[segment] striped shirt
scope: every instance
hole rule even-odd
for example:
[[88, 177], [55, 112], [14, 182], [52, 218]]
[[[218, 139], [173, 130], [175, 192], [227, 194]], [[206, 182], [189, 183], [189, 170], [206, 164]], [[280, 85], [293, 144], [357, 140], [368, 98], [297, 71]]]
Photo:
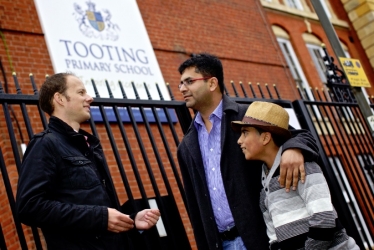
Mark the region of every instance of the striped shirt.
[[216, 223], [219, 231], [221, 232], [227, 230], [235, 225], [231, 211], [228, 202], [225, 190], [224, 189], [220, 166], [221, 154], [221, 129], [222, 107], [222, 99], [221, 102], [209, 117], [209, 119], [212, 124], [212, 128], [210, 132], [208, 132], [200, 114], [201, 113], [197, 113], [195, 121], [195, 126], [198, 132], [198, 139], [203, 161], [206, 179]]
[[267, 228], [267, 232], [271, 249], [355, 249], [359, 249], [354, 240], [346, 234], [345, 230], [340, 224], [335, 210], [333, 207], [329, 190], [327, 183], [319, 166], [314, 162], [307, 162], [304, 164], [306, 175], [306, 179], [304, 184], [299, 181], [296, 191], [285, 192], [284, 188], [281, 188], [278, 181], [279, 173], [279, 166], [281, 157], [282, 147], [279, 150], [272, 167], [267, 175], [268, 170], [265, 164], [263, 166], [262, 183], [263, 187], [260, 197], [260, 205]]

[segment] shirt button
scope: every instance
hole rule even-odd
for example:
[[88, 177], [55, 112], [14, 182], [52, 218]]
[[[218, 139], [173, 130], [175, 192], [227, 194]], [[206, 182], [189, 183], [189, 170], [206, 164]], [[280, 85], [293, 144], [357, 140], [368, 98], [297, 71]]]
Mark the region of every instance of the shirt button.
[[77, 162], [81, 165], [83, 164], [83, 161], [81, 161]]
[[215, 171], [215, 168], [212, 168], [212, 171]]
[[220, 209], [222, 208], [218, 208], [218, 211], [222, 210]]
[[268, 188], [265, 188], [266, 193], [268, 190]]
[[213, 150], [211, 147], [210, 151], [212, 152]]
[[264, 178], [266, 177], [262, 177], [262, 180], [266, 179]]
[[216, 190], [215, 186], [213, 189], [214, 190]]
[[217, 244], [216, 242], [216, 248], [220, 247], [219, 246], [218, 242]]

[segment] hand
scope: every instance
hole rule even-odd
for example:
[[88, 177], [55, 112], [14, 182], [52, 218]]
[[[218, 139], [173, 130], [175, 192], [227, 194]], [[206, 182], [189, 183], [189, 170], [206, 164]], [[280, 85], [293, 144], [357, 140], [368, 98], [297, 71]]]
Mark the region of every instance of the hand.
[[289, 149], [284, 152], [281, 157], [280, 170], [280, 176], [278, 180], [281, 187], [285, 187], [287, 192], [289, 192], [291, 184], [294, 191], [298, 183], [299, 177], [300, 176], [301, 181], [303, 184], [305, 180], [304, 159], [300, 149], [297, 149]]
[[143, 230], [145, 230], [150, 228], [154, 226], [157, 222], [160, 216], [160, 211], [157, 209], [145, 209], [139, 212], [138, 212], [135, 218], [135, 223], [136, 229]]
[[134, 222], [129, 216], [129, 215], [124, 214], [115, 209], [109, 208], [108, 209], [108, 231], [114, 232], [117, 233], [130, 230], [134, 227]]

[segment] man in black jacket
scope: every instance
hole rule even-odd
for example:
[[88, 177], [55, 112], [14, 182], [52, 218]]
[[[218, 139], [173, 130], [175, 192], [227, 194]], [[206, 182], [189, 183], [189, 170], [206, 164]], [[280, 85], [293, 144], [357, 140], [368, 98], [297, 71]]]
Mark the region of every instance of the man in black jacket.
[[49, 77], [42, 86], [40, 90], [39, 102], [41, 109], [50, 115], [48, 128], [43, 132], [35, 135], [27, 147], [20, 172], [16, 202], [19, 218], [25, 224], [42, 228], [48, 248], [49, 249], [126, 249], [128, 233], [122, 235], [122, 232], [131, 232], [134, 236], [139, 233], [134, 229], [144, 230], [154, 226], [159, 218], [160, 212], [156, 209], [146, 209], [130, 216], [119, 212], [120, 206], [100, 142], [96, 137], [80, 129], [80, 124], [90, 118], [90, 103], [94, 100], [87, 93], [82, 81], [74, 75], [67, 73], [60, 73]]
[[[223, 75], [223, 69], [220, 60], [216, 57], [206, 53], [192, 56], [179, 67], [181, 77], [180, 90], [188, 107], [198, 111], [191, 125], [178, 148], [177, 154], [186, 194], [187, 206], [197, 245], [200, 250], [219, 249], [229, 250], [234, 249], [263, 250], [269, 248], [265, 225], [263, 221], [259, 205], [259, 196], [261, 188], [261, 163], [252, 161], [246, 161], [240, 149], [237, 145], [237, 141], [240, 135], [231, 129], [231, 121], [241, 120], [247, 109], [248, 105], [237, 104], [224, 94]], [[308, 131], [292, 131], [293, 137], [284, 144], [281, 166], [281, 174], [280, 185], [286, 184], [287, 193], [292, 183], [296, 185], [299, 177], [298, 172], [300, 171], [302, 182], [305, 175], [303, 167], [304, 159], [315, 160], [318, 156], [318, 149], [314, 139]]]

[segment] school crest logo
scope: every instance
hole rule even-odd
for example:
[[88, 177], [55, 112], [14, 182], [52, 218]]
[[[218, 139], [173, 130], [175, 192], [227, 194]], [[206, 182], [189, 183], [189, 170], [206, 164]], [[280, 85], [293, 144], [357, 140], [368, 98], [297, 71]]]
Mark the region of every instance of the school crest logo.
[[89, 10], [86, 11], [86, 14], [88, 19], [90, 23], [93, 28], [99, 31], [103, 31], [105, 27], [105, 24], [102, 16], [100, 12], [95, 11], [95, 6], [93, 3], [89, 3]]
[[93, 38], [97, 38], [103, 40], [110, 40], [114, 41], [118, 39], [120, 30], [119, 26], [111, 21], [112, 16], [109, 10], [103, 9], [100, 11], [96, 10], [96, 3], [89, 1], [85, 3], [87, 4], [87, 9], [85, 10], [78, 4], [74, 2], [74, 8], [75, 12], [73, 14], [75, 18], [78, 23], [78, 27], [83, 34], [88, 37]]

